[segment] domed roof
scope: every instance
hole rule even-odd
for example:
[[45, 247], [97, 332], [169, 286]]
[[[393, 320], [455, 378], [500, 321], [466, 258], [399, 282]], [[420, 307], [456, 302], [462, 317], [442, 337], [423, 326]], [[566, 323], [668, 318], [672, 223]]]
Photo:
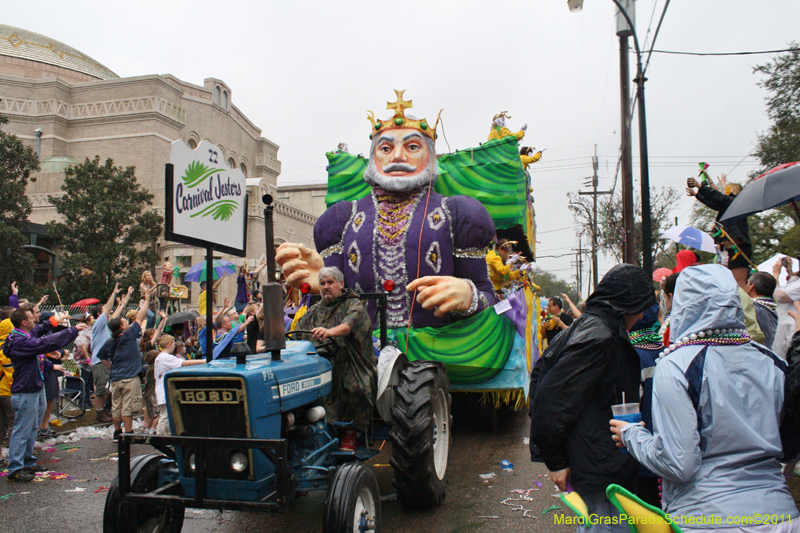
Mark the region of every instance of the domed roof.
[[67, 156], [54, 156], [43, 160], [40, 164], [40, 168], [41, 172], [62, 172], [68, 167], [79, 163], [77, 159]]
[[82, 73], [103, 80], [120, 78], [120, 77], [103, 65], [70, 46], [40, 34], [11, 26], [0, 24], [0, 55], [8, 56], [47, 64]]

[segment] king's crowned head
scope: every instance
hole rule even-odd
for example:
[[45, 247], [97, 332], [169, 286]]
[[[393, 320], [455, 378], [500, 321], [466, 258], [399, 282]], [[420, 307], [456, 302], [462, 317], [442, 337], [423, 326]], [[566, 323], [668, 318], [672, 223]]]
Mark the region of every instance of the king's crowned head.
[[411, 116], [406, 116], [405, 110], [412, 107], [412, 102], [403, 100], [403, 91], [394, 90], [398, 98], [395, 103], [387, 102], [387, 109], [394, 111], [394, 116], [388, 120], [375, 120], [373, 111], [369, 111], [368, 118], [372, 124], [370, 157], [368, 166], [363, 177], [370, 185], [379, 187], [387, 191], [402, 192], [409, 192], [427, 185], [432, 187], [438, 175], [435, 152], [436, 129], [441, 111], [432, 128], [426, 119], [419, 120]]
[[418, 130], [434, 141], [437, 137], [436, 131], [441, 113], [441, 109], [432, 128], [426, 119], [417, 119], [411, 115], [405, 116], [405, 110], [413, 107], [411, 100], [407, 101], [403, 99], [404, 90], [395, 90], [397, 100], [393, 103], [387, 101], [387, 109], [394, 111], [394, 115], [390, 118], [386, 120], [376, 120], [373, 111], [368, 111], [368, 119], [372, 125], [372, 131], [370, 135], [370, 139], [382, 132], [390, 129], [405, 128], [409, 128]]

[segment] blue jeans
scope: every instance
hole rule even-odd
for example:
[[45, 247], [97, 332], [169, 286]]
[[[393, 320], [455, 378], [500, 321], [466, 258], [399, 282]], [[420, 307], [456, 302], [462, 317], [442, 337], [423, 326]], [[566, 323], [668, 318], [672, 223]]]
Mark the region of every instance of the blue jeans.
[[25, 468], [30, 468], [36, 465], [36, 459], [33, 455], [34, 447], [36, 441], [38, 430], [46, 409], [46, 394], [43, 387], [38, 393], [12, 393], [11, 401], [16, 417], [11, 440], [9, 444], [9, 474]]
[[576, 533], [630, 533], [631, 530], [626, 521], [618, 520], [622, 523], [614, 524], [603, 524], [603, 517], [619, 517], [621, 514], [617, 508], [611, 503], [603, 493], [595, 494], [588, 493], [589, 494], [580, 494], [586, 504], [593, 524], [591, 528], [587, 528], [583, 525], [579, 525]]
[[235, 305], [235, 309], [237, 313], [241, 313], [247, 305], [248, 303], [249, 302], [236, 300], [234, 303]]
[[146, 322], [144, 330], [145, 329], [149, 329], [155, 327], [156, 314], [153, 310], [148, 307], [147, 311], [146, 312]]

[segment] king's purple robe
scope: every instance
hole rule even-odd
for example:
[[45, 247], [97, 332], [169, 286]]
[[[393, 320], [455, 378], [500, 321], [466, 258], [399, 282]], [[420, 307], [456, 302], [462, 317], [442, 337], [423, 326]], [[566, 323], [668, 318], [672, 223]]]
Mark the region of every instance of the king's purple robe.
[[[495, 303], [494, 289], [489, 279], [485, 256], [495, 233], [494, 224], [486, 209], [479, 201], [467, 196], [446, 197], [432, 191], [428, 199], [427, 188], [404, 193], [391, 193], [373, 188], [370, 195], [355, 201], [343, 201], [333, 205], [319, 217], [313, 230], [317, 249], [327, 266], [335, 266], [344, 273], [345, 285], [358, 293], [384, 292], [384, 281], [393, 280], [396, 287], [388, 293], [387, 322], [389, 328], [408, 327], [410, 313], [413, 327], [442, 326], [479, 312]], [[454, 276], [468, 281], [474, 287], [471, 313], [447, 313], [440, 318], [422, 307], [413, 297], [404, 287], [413, 280], [425, 276]], [[367, 308], [376, 328], [376, 303], [371, 301]]]

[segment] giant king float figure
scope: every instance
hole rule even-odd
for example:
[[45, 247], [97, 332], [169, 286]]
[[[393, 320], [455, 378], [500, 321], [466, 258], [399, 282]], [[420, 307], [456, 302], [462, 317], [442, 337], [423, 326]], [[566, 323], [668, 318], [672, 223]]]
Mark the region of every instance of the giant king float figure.
[[307, 281], [317, 293], [317, 272], [324, 266], [336, 266], [344, 273], [346, 286], [358, 293], [388, 291], [388, 328], [443, 326], [459, 319], [472, 316], [495, 303], [494, 291], [487, 274], [485, 253], [495, 234], [494, 224], [485, 207], [476, 199], [466, 196], [444, 196], [432, 191], [438, 175], [435, 147], [437, 120], [433, 127], [424, 119], [420, 120], [405, 114], [412, 102], [403, 100], [403, 91], [396, 91], [397, 101], [386, 106], [395, 113], [389, 120], [376, 120], [370, 110], [368, 117], [372, 125], [370, 155], [363, 179], [372, 187], [371, 194], [358, 200], [337, 202], [321, 215], [313, 228], [317, 253], [302, 244], [284, 243], [278, 248], [276, 260], [280, 264], [290, 286], [297, 287]]

